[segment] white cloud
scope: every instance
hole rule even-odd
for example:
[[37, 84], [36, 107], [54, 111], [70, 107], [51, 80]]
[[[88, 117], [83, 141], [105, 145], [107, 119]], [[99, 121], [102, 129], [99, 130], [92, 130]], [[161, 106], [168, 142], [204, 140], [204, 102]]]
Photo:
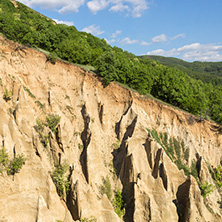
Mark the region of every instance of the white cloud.
[[110, 11], [117, 12], [130, 11], [130, 9], [128, 5], [124, 5], [121, 3], [119, 3], [113, 6], [109, 9]]
[[120, 41], [120, 44], [125, 45], [130, 44], [134, 44], [138, 43], [138, 40], [132, 40], [128, 37], [125, 38]]
[[109, 8], [110, 11], [115, 12], [121, 12], [126, 11], [132, 15], [134, 17], [141, 17], [144, 11], [148, 9], [148, 1], [146, 0], [92, 0], [87, 2], [87, 5], [93, 14], [95, 14], [99, 11]]
[[180, 33], [182, 34], [179, 34], [171, 38], [171, 40], [174, 40], [180, 38], [184, 38], [186, 36], [185, 33]]
[[72, 26], [75, 24], [71, 21], [72, 22], [68, 21], [65, 21], [54, 19], [53, 20], [58, 24], [64, 24], [68, 26]]
[[91, 25], [91, 26], [83, 28], [81, 31], [93, 34], [94, 35], [100, 35], [104, 33], [105, 32], [100, 30], [100, 26]]
[[74, 12], [78, 12], [79, 8], [85, 3], [85, 0], [62, 0], [64, 1], [58, 0], [19, 0], [19, 2], [23, 3], [28, 6], [31, 7], [37, 6], [48, 9], [55, 9], [59, 11], [57, 12], [63, 13]]
[[182, 47], [176, 48], [166, 51], [162, 49], [158, 49], [147, 53], [149, 55], [153, 55], [172, 56], [176, 56], [188, 61], [222, 61], [222, 45], [220, 44], [209, 44], [191, 43], [193, 44], [186, 45]]
[[126, 11], [128, 15], [129, 14], [130, 14], [134, 17], [140, 17], [143, 13], [143, 12], [149, 8], [149, 5], [148, 0], [88, 0], [90, 1], [84, 0], [62, 0], [64, 1], [58, 0], [18, 0], [21, 2], [31, 7], [37, 6], [48, 9], [56, 9], [59, 13], [78, 12], [79, 8], [86, 3], [87, 6], [93, 14], [96, 14], [97, 12], [108, 8], [110, 11], [115, 12], [121, 12]]
[[111, 38], [115, 38], [123, 32], [121, 30], [117, 30], [116, 32], [111, 35]]
[[168, 39], [167, 38], [165, 34], [161, 34], [161, 35], [153, 37], [152, 40], [153, 43], [157, 43], [164, 42]]
[[105, 41], [109, 44], [113, 43], [117, 40], [113, 39], [109, 40], [105, 38]]
[[108, 6], [110, 2], [109, 0], [94, 0], [87, 2], [87, 5], [90, 10], [93, 14], [95, 14], [99, 11], [103, 10], [108, 7]]
[[148, 46], [152, 44], [153, 43], [149, 43], [145, 41], [143, 41], [139, 44], [146, 46]]
[[178, 51], [181, 52], [193, 50], [197, 50], [203, 47], [203, 45], [202, 47], [200, 43], [191, 43], [193, 44], [183, 46], [183, 47], [178, 48]]

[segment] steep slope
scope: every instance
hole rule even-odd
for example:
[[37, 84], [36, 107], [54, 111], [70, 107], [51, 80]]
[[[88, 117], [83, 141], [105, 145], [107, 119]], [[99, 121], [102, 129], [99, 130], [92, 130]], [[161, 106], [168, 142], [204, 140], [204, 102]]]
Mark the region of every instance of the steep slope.
[[146, 58], [142, 59], [132, 54], [117, 47], [108, 45], [104, 39], [100, 39], [86, 32], [80, 32], [73, 26], [69, 26], [62, 24], [57, 24], [50, 19], [42, 15], [21, 3], [16, 1], [4, 0], [0, 0], [0, 33], [9, 39], [19, 43], [43, 50], [48, 53], [48, 61], [52, 62], [58, 58], [77, 64], [83, 65], [89, 70], [93, 71], [100, 77], [102, 77], [103, 83], [107, 86], [110, 82], [115, 81], [125, 85], [144, 95], [151, 95], [172, 105], [176, 106], [193, 114], [201, 116], [206, 119], [215, 121], [220, 124], [222, 123], [222, 85], [204, 84], [202, 81], [192, 78], [186, 73], [176, 68], [162, 65]]
[[[207, 182], [214, 185], [214, 181], [207, 167], [217, 168], [222, 160], [221, 150], [222, 142], [221, 129], [214, 123], [202, 120], [189, 114], [142, 96], [114, 83], [105, 88], [96, 76], [77, 66], [59, 61], [54, 65], [49, 62], [46, 55], [35, 50], [23, 47], [0, 36], [0, 76], [1, 80], [0, 93], [0, 140], [10, 159], [22, 153], [26, 159], [25, 163], [19, 172], [9, 176], [3, 168], [0, 178], [0, 221], [62, 221], [66, 222], [77, 221], [86, 221], [111, 222], [124, 220], [128, 222], [133, 221], [141, 222], [146, 221], [222, 221], [220, 188], [215, 189], [204, 198], [198, 185]], [[55, 170], [66, 163], [69, 165], [68, 175], [69, 192], [65, 192], [64, 184], [56, 186]], [[196, 179], [191, 175], [185, 177], [184, 170], [179, 170], [176, 164], [180, 161], [183, 166], [192, 167], [192, 163], [198, 174]], [[125, 215], [121, 218], [117, 216], [118, 206], [114, 203], [119, 190], [123, 199], [120, 209]], [[47, 119], [58, 116], [62, 118], [53, 126]], [[174, 140], [174, 146], [168, 149], [169, 142]]]

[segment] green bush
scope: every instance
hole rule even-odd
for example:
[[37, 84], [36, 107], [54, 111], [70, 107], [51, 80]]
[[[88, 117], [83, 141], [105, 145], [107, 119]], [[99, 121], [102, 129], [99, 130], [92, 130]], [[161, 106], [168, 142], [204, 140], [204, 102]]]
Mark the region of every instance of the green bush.
[[9, 160], [7, 151], [6, 150], [4, 146], [2, 146], [2, 148], [0, 150], [0, 173], [2, 173], [4, 169], [5, 170], [6, 170], [8, 175], [14, 175], [14, 174], [19, 172], [22, 167], [25, 163], [26, 159], [24, 158], [23, 154], [15, 156], [12, 160]]
[[0, 173], [2, 173], [2, 171], [6, 168], [7, 168], [9, 161], [8, 154], [4, 146], [2, 146], [2, 148], [0, 150]]
[[89, 217], [91, 218], [86, 218], [80, 219], [80, 222], [96, 222], [98, 220], [94, 217]]
[[216, 183], [219, 187], [220, 188], [222, 188], [222, 169], [220, 164], [217, 168], [215, 168], [212, 174], [212, 176]]
[[11, 100], [12, 95], [12, 91], [9, 91], [6, 87], [5, 89], [5, 93], [4, 91], [3, 99], [7, 102], [10, 100]]
[[103, 185], [100, 186], [100, 191], [102, 195], [105, 194], [106, 194], [106, 195], [110, 201], [112, 197], [112, 193], [111, 184], [108, 176], [107, 175], [105, 179], [104, 176], [102, 179]]
[[39, 137], [40, 141], [45, 148], [46, 148], [49, 142], [49, 135], [44, 135], [43, 133], [45, 125], [41, 119], [37, 118], [36, 121], [37, 126], [35, 128], [39, 135]]
[[50, 115], [46, 116], [46, 121], [48, 126], [52, 131], [52, 132], [56, 133], [57, 131], [56, 126], [57, 128], [57, 126], [60, 121], [61, 117], [59, 115], [53, 114], [48, 114]]
[[67, 195], [70, 189], [70, 182], [67, 175], [69, 169], [69, 165], [66, 163], [65, 163], [61, 165], [57, 165], [54, 170], [52, 174], [52, 178], [54, 183], [55, 183], [57, 190], [58, 194], [62, 197], [65, 197], [66, 193]]
[[123, 215], [124, 200], [123, 202], [122, 194], [120, 190], [117, 190], [116, 194], [115, 195], [113, 201], [113, 205], [116, 213], [121, 219]]
[[14, 174], [19, 172], [22, 167], [25, 163], [26, 159], [24, 157], [22, 153], [21, 155], [15, 156], [13, 160], [11, 160], [8, 166], [8, 167], [7, 171], [8, 175], [14, 175]]
[[49, 60], [50, 63], [54, 65], [55, 63], [56, 65], [57, 57], [55, 54], [51, 53], [47, 56], [47, 63]]
[[207, 196], [213, 192], [215, 188], [212, 184], [210, 184], [206, 181], [202, 184], [200, 184], [201, 195], [205, 198], [207, 197], [205, 196]]

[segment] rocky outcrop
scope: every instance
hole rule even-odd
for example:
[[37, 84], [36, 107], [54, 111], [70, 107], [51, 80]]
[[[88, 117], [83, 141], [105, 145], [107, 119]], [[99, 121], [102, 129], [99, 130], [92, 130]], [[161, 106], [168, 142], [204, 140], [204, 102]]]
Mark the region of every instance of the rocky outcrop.
[[[13, 175], [8, 175], [4, 169], [0, 176], [0, 221], [61, 221], [65, 222], [78, 221], [116, 222], [120, 221], [137, 222], [150, 221], [154, 222], [183, 221], [189, 222], [202, 221], [222, 221], [220, 189], [216, 185], [209, 170], [218, 167], [221, 163], [222, 136], [217, 125], [209, 121], [199, 121], [197, 117], [128, 90], [113, 82], [105, 88], [95, 75], [86, 71], [80, 67], [58, 60], [55, 65], [49, 63], [43, 53], [29, 48], [25, 49], [26, 53], [22, 56], [15, 49], [17, 44], [0, 37], [0, 97], [0, 143], [6, 150], [10, 159], [22, 153], [26, 160], [21, 170]], [[53, 177], [56, 167], [69, 164], [69, 169], [62, 180], [67, 180], [67, 189], [63, 183], [61, 192]], [[61, 118], [55, 129], [50, 128], [45, 120], [48, 115], [57, 115]], [[212, 191], [204, 198], [201, 194], [200, 185], [206, 182], [213, 185]], [[190, 169], [194, 166], [197, 178], [185, 175], [183, 170], [178, 169], [179, 163]], [[115, 202], [118, 191], [123, 198], [119, 209]], [[11, 97], [7, 102], [3, 99], [6, 90], [13, 92]], [[165, 148], [172, 143], [175, 150]]]

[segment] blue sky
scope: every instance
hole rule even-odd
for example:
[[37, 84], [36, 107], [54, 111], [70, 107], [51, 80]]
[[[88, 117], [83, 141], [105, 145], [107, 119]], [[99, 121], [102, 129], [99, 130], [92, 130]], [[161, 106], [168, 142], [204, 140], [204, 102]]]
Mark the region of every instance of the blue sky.
[[20, 1], [39, 12], [53, 19], [58, 23], [64, 23], [68, 25], [73, 25], [80, 31], [84, 31], [89, 32], [100, 38], [104, 38], [107, 42], [113, 46], [117, 46], [136, 55], [159, 55], [175, 57], [188, 61], [222, 61], [222, 0], [88, 0], [20, 0]]

